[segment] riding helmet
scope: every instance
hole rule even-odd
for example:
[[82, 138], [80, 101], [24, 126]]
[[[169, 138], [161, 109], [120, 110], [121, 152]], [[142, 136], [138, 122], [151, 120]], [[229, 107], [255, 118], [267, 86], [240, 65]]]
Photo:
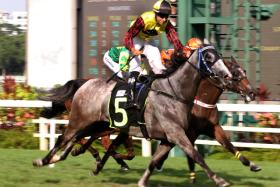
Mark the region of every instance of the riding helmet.
[[171, 13], [171, 6], [169, 2], [165, 0], [159, 0], [154, 4], [153, 9], [153, 10], [155, 13], [162, 14], [170, 15]]
[[202, 45], [202, 41], [198, 38], [192, 38], [188, 40], [186, 44], [186, 47], [187, 45], [190, 49], [194, 50], [198, 48]]

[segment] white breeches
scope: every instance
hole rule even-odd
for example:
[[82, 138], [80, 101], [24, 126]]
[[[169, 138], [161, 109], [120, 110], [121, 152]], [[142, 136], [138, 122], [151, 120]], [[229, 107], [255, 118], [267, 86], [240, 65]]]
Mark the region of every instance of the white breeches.
[[[162, 64], [161, 59], [160, 52], [158, 48], [154, 45], [153, 41], [146, 41], [141, 39], [137, 37], [136, 36], [133, 40], [135, 49], [139, 50], [142, 49], [143, 49], [143, 53], [147, 58], [150, 66], [152, 70], [155, 74], [160, 74], [166, 69], [164, 65]], [[129, 71], [139, 71], [140, 73], [141, 68], [140, 66], [141, 62], [141, 58], [142, 57], [138, 56], [132, 59], [130, 63], [130, 67]]]
[[105, 64], [109, 69], [115, 73], [117, 73], [117, 76], [121, 78], [127, 77], [128, 75], [127, 73], [120, 71], [120, 67], [118, 63], [113, 61], [111, 57], [109, 55], [109, 51], [107, 51], [104, 55], [103, 60]]

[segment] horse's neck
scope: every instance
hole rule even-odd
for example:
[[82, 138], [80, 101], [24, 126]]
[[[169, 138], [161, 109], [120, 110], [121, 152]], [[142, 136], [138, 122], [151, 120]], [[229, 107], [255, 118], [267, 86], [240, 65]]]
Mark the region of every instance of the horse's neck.
[[[164, 91], [172, 95], [176, 95], [176, 96], [185, 100], [191, 102], [194, 100], [195, 94], [196, 96], [198, 86], [201, 80], [201, 77], [196, 68], [192, 66], [194, 66], [197, 66], [198, 60], [198, 54], [196, 50], [193, 55], [190, 57], [189, 62], [185, 62], [172, 74], [167, 78], [163, 79], [159, 79], [155, 81], [153, 85], [156, 89]], [[193, 65], [191, 65], [188, 63], [192, 63]]]
[[181, 93], [181, 97], [182, 97], [189, 101], [193, 101], [195, 95], [196, 95], [198, 87], [200, 83], [201, 79], [201, 77], [199, 73], [195, 67], [192, 66], [197, 66], [198, 60], [198, 55], [197, 50], [188, 60], [188, 62], [186, 62], [183, 64], [181, 66], [169, 79], [177, 85], [177, 90]]
[[203, 79], [200, 83], [198, 88], [196, 96], [196, 100], [197, 100], [203, 103], [211, 105], [215, 105], [218, 101], [219, 98], [223, 91], [219, 88], [218, 88], [214, 85], [208, 80], [207, 79]]

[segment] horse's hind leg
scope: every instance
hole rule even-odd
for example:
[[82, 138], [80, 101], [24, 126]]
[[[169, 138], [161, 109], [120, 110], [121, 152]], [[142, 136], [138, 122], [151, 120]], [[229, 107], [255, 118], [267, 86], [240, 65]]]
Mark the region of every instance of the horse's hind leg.
[[33, 161], [33, 165], [39, 167], [50, 164], [54, 163], [66, 158], [68, 151], [69, 148], [70, 150], [73, 146], [74, 142], [70, 142], [68, 143], [66, 148], [62, 153], [62, 155], [56, 155], [56, 153], [66, 144], [62, 144], [63, 138], [62, 134], [61, 136], [59, 136], [57, 141], [53, 149], [51, 149], [49, 153], [42, 159], [37, 159]]
[[112, 156], [113, 158], [117, 158], [127, 160], [132, 160], [135, 156], [134, 150], [133, 148], [133, 144], [132, 137], [125, 134], [123, 134], [127, 136], [123, 136], [122, 141], [121, 139], [120, 143], [123, 143], [127, 152], [127, 154], [120, 154], [114, 151], [112, 151]]
[[[85, 153], [86, 150], [89, 149], [90, 145], [94, 142], [93, 141], [97, 139], [98, 138], [96, 138], [92, 136], [88, 139], [89, 140], [83, 139], [79, 140], [79, 143], [81, 146], [72, 150], [71, 155], [73, 156], [77, 156], [81, 154]], [[91, 155], [92, 153], [95, 158], [96, 152], [96, 151], [99, 152], [93, 148], [92, 148], [90, 152], [91, 152]]]
[[243, 165], [251, 167], [250, 168], [250, 170], [256, 172], [261, 170], [262, 169], [251, 161], [249, 160], [238, 151], [229, 140], [226, 135], [225, 132], [220, 125], [214, 125], [214, 138], [224, 147], [229, 151], [234, 154], [236, 158], [237, 158], [241, 161]]
[[[33, 165], [38, 167], [54, 163], [66, 158], [69, 152], [72, 148], [75, 141], [76, 141], [75, 137], [76, 131], [75, 129], [70, 129], [70, 127], [68, 127], [64, 133], [64, 134], [59, 136], [55, 144], [54, 148], [50, 150], [48, 154], [42, 159], [37, 159], [33, 161]], [[67, 146], [66, 147], [62, 153], [61, 155], [56, 155], [57, 152], [65, 146]]]
[[164, 142], [162, 141], [157, 147], [157, 149], [155, 153], [153, 155], [152, 159], [144, 173], [138, 182], [138, 186], [141, 187], [146, 187], [147, 185], [148, 180], [152, 173], [155, 167], [158, 167], [158, 164], [162, 164], [165, 159], [166, 159], [169, 152], [174, 145], [175, 144], [167, 143], [169, 142]]

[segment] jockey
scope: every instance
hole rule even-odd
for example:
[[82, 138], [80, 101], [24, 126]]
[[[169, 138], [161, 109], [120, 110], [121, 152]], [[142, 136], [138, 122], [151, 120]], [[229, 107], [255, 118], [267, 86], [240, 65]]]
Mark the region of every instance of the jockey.
[[[166, 32], [168, 40], [173, 44], [175, 49], [179, 51], [183, 51], [183, 45], [179, 40], [176, 32], [174, 26], [169, 22], [168, 18], [171, 12], [171, 5], [165, 0], [160, 0], [155, 3], [153, 7], [153, 11], [145, 12], [134, 21], [132, 25], [129, 29], [125, 36], [124, 41], [125, 45], [132, 53], [132, 54], [137, 56], [131, 61], [131, 68], [134, 68], [134, 71], [137, 71], [139, 66], [140, 60], [138, 56], [143, 53], [147, 58], [152, 70], [155, 74], [161, 74], [165, 68], [161, 62], [160, 53], [154, 42], [153, 37], [159, 35], [164, 32]], [[143, 48], [143, 50], [139, 49]]]
[[144, 54], [148, 60], [150, 66], [154, 74], [162, 74], [166, 68], [161, 62], [161, 58], [159, 49], [157, 48], [153, 39], [154, 36], [157, 36], [164, 32], [166, 33], [168, 39], [174, 46], [175, 50], [182, 51], [184, 47], [178, 38], [177, 33], [174, 27], [168, 19], [168, 18], [171, 13], [171, 6], [169, 2], [165, 0], [158, 0], [153, 7], [153, 11], [149, 11], [145, 12], [138, 17], [132, 24], [125, 36], [124, 41], [126, 48], [130, 50], [135, 57], [131, 60], [130, 65], [130, 72], [135, 71], [135, 73], [130, 74], [133, 76], [137, 76], [137, 72], [141, 71], [140, 63], [141, 65], [140, 54]]
[[[202, 44], [202, 41], [198, 38], [194, 38], [196, 37], [189, 39], [186, 43], [185, 47], [184, 48], [184, 52], [185, 52], [187, 57], [189, 57], [191, 55], [191, 51], [198, 49]], [[174, 52], [174, 49], [168, 49], [166, 50], [162, 50], [160, 54], [161, 54], [161, 58], [162, 64], [166, 66], [166, 67], [170, 67], [172, 65], [171, 56]]]
[[[117, 76], [121, 78], [127, 78], [129, 75], [129, 71], [128, 73], [129, 67], [129, 60], [131, 60], [131, 54], [129, 50], [125, 47], [123, 46], [119, 46], [117, 47], [113, 47], [111, 48], [104, 54], [103, 61], [107, 67], [115, 73], [117, 73]], [[141, 63], [141, 69], [140, 73], [143, 74], [147, 74], [147, 72], [144, 67], [144, 65], [145, 64]]]

